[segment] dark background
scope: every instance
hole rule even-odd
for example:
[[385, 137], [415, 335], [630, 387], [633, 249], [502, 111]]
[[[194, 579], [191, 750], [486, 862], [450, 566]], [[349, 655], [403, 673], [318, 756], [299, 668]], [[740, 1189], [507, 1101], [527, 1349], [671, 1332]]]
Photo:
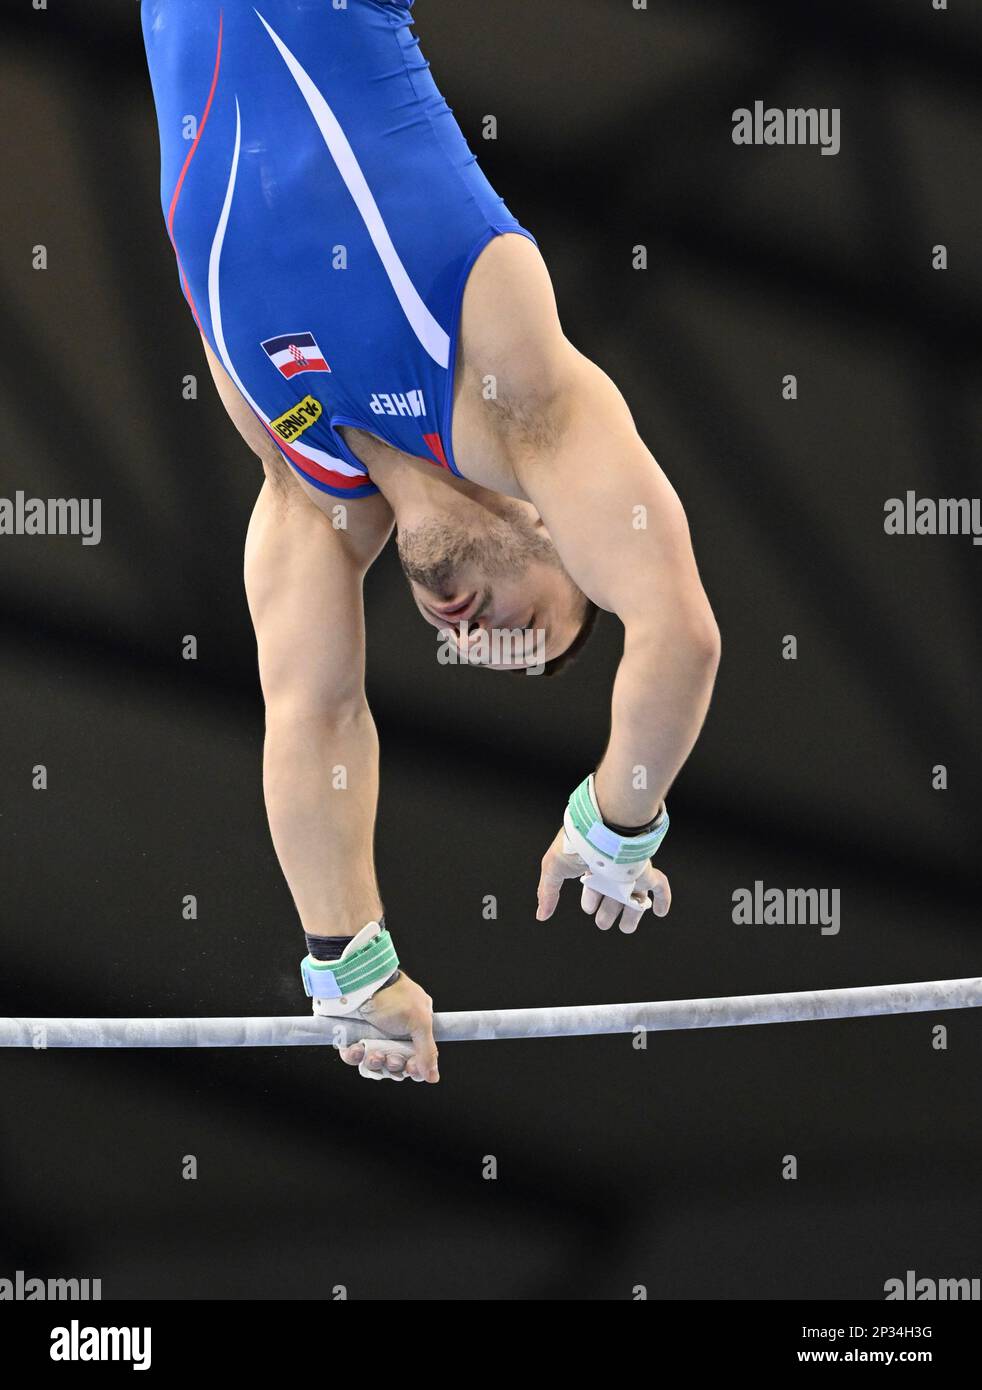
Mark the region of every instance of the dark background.
[[[369, 576], [370, 693], [383, 747], [378, 856], [387, 912], [405, 963], [445, 1009], [670, 998], [955, 977], [978, 973], [979, 551], [966, 537], [886, 537], [882, 503], [911, 487], [927, 497], [977, 495], [982, 216], [977, 191], [982, 17], [967, 4], [937, 14], [926, 0], [809, 4], [600, 0], [418, 0], [422, 48], [491, 180], [543, 246], [569, 337], [615, 378], [687, 507], [701, 569], [723, 633], [724, 659], [707, 728], [672, 796], [673, 829], [659, 861], [674, 882], [674, 910], [631, 938], [597, 932], [569, 894], [552, 925], [533, 922], [537, 865], [571, 789], [602, 751], [621, 633], [609, 618], [579, 665], [557, 682], [438, 667], [390, 552]], [[641, 1283], [651, 1298], [881, 1298], [889, 1276], [979, 1276], [979, 1018], [949, 1014], [949, 1050], [934, 1051], [930, 1016], [651, 1036], [646, 1053], [619, 1037], [447, 1046], [440, 1087], [367, 1086], [326, 1051], [7, 1053], [0, 1058], [0, 1273], [101, 1277], [106, 1298], [326, 1298], [341, 1283], [353, 1298], [624, 1299]], [[243, 536], [260, 475], [214, 397], [160, 217], [156, 131], [135, 0], [52, 0], [46, 14], [21, 1], [0, 27], [3, 186], [0, 494], [102, 497], [104, 539], [0, 537], [2, 836], [0, 1010], [8, 1015], [299, 1013], [301, 934], [267, 837], [260, 787], [262, 712], [240, 572]], [[842, 149], [734, 147], [730, 113], [756, 100], [842, 108]], [[842, 931], [733, 925], [730, 895], [754, 883], [842, 889]], [[798, 374], [800, 400], [781, 400], [784, 373]], [[799, 1181], [781, 1180], [782, 1155], [798, 1156]], [[934, 244], [949, 247], [950, 270], [931, 270]], [[181, 920], [184, 894], [199, 896], [199, 920]], [[498, 141], [480, 139], [484, 114], [498, 116]], [[948, 766], [949, 790], [931, 790], [934, 764]], [[199, 660], [180, 659], [186, 633], [199, 637]], [[50, 269], [30, 269], [35, 244], [48, 246]], [[48, 767], [49, 790], [31, 790], [34, 764]], [[498, 895], [499, 920], [482, 919], [483, 895]], [[185, 374], [198, 374], [199, 400], [181, 398]], [[185, 1154], [198, 1156], [199, 1180], [181, 1180]], [[786, 633], [798, 636], [799, 660], [780, 658]], [[631, 269], [635, 244], [648, 246], [649, 270]], [[497, 1156], [499, 1180], [482, 1180], [483, 1156]]]

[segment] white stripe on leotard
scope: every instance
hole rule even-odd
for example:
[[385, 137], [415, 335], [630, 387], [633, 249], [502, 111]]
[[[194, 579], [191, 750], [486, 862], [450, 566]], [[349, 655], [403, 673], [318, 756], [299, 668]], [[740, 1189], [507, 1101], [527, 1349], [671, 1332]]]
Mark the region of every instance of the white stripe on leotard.
[[278, 49], [307, 104], [363, 221], [399, 303], [417, 339], [432, 359], [446, 370], [449, 362], [449, 337], [430, 312], [412, 282], [396, 250], [377, 204], [355, 154], [340, 124], [324, 97], [305, 70], [257, 9], [255, 12]]
[[[271, 418], [263, 412], [247, 390], [237, 372], [229, 354], [224, 334], [220, 293], [220, 262], [236, 183], [241, 145], [241, 119], [239, 103], [236, 96], [236, 135], [226, 195], [210, 252], [208, 278], [209, 307], [214, 341], [220, 358], [226, 370], [252, 409], [266, 425], [271, 425]], [[352, 467], [347, 461], [296, 440], [289, 446], [296, 453], [330, 471], [347, 476], [366, 476], [365, 470]]]

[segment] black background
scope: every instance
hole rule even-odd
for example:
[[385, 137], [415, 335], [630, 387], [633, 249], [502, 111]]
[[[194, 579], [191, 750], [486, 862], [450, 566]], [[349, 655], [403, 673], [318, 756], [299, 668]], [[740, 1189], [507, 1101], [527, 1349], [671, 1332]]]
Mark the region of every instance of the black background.
[[[444, 1009], [669, 998], [955, 977], [978, 973], [979, 564], [969, 537], [886, 537], [882, 505], [889, 496], [977, 496], [982, 212], [977, 192], [982, 18], [966, 4], [938, 14], [927, 1], [656, 3], [639, 13], [625, 0], [418, 0], [422, 49], [490, 179], [543, 247], [569, 338], [613, 376], [686, 505], [700, 566], [723, 633], [724, 659], [707, 728], [672, 795], [673, 829], [660, 857], [676, 894], [671, 916], [630, 938], [597, 932], [570, 894], [551, 925], [533, 922], [537, 866], [571, 788], [602, 752], [621, 633], [609, 618], [578, 666], [556, 682], [440, 667], [390, 552], [368, 578], [370, 694], [384, 749], [377, 850], [387, 914], [405, 963]], [[931, 1016], [652, 1036], [644, 1053], [620, 1037], [447, 1046], [440, 1087], [367, 1086], [326, 1051], [7, 1053], [0, 1058], [0, 1274], [101, 1277], [105, 1298], [328, 1298], [342, 1284], [351, 1298], [626, 1299], [642, 1284], [651, 1298], [879, 1299], [890, 1276], [979, 1277], [979, 1019], [949, 1014], [947, 1052], [933, 1049]], [[0, 536], [2, 847], [0, 1007], [5, 1014], [245, 1014], [301, 1011], [298, 924], [268, 840], [259, 782], [262, 712], [241, 577], [241, 542], [261, 477], [214, 396], [160, 217], [156, 128], [134, 0], [51, 0], [47, 13], [7, 6], [0, 31], [3, 185], [0, 494], [102, 497], [104, 541]], [[755, 101], [841, 108], [843, 149], [734, 147], [730, 115]], [[841, 889], [842, 931], [733, 925], [730, 895], [755, 882]], [[781, 1180], [783, 1155], [798, 1156], [799, 1181]], [[183, 635], [198, 636], [199, 660], [181, 660]], [[798, 661], [781, 659], [784, 634], [798, 636]], [[199, 920], [181, 919], [186, 893], [198, 895]], [[935, 244], [948, 246], [950, 269], [931, 269]], [[949, 790], [931, 790], [934, 765], [948, 767]], [[48, 247], [49, 270], [30, 268], [34, 245]], [[49, 790], [31, 790], [35, 764], [48, 767]], [[787, 372], [798, 375], [799, 400], [781, 398]], [[199, 400], [182, 399], [186, 374], [198, 375]], [[198, 1157], [198, 1181], [181, 1180], [187, 1154]], [[635, 245], [648, 246], [648, 270], [631, 268]], [[484, 895], [497, 895], [499, 920], [483, 919]], [[480, 136], [487, 113], [498, 117], [497, 141]], [[498, 1181], [481, 1178], [485, 1155], [497, 1157]]]

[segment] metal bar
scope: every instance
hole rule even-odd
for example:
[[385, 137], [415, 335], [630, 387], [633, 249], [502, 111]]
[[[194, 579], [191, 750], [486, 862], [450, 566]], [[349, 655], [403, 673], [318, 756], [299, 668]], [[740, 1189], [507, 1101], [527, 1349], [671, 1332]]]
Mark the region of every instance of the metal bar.
[[[752, 1025], [982, 1007], [982, 976], [956, 980], [690, 1000], [442, 1013], [435, 1015], [435, 1036], [439, 1042], [622, 1033]], [[108, 1019], [0, 1018], [0, 1046], [42, 1049], [56, 1047], [225, 1047], [339, 1045], [365, 1038], [385, 1038], [385, 1034], [363, 1021], [299, 1016], [222, 1018], [112, 1018]]]

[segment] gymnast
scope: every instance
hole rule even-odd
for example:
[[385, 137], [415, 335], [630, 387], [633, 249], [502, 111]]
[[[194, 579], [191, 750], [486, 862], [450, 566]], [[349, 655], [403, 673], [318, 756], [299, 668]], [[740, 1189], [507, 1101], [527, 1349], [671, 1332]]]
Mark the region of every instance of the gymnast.
[[[552, 916], [565, 879], [582, 879], [581, 906], [600, 928], [634, 932], [648, 907], [661, 917], [671, 904], [668, 880], [651, 862], [669, 824], [664, 798], [703, 726], [719, 659], [719, 632], [699, 577], [680, 499], [639, 436], [625, 401], [606, 375], [566, 339], [538, 245], [484, 178], [420, 51], [408, 0], [142, 0], [143, 28], [160, 134], [162, 206], [179, 273], [221, 400], [265, 474], [245, 540], [245, 580], [266, 709], [264, 792], [272, 839], [307, 938], [301, 978], [318, 1016], [359, 1019], [407, 1041], [344, 1045], [341, 1057], [371, 1079], [439, 1080], [430, 997], [402, 971], [385, 923], [373, 858], [379, 744], [364, 689], [363, 577], [393, 533], [415, 608], [464, 661], [476, 656], [494, 670], [554, 675], [576, 656], [602, 608], [624, 625], [624, 650], [612, 691], [610, 738], [600, 765], [571, 793], [560, 830], [542, 858], [537, 918]], [[334, 813], [336, 768], [345, 768], [344, 811]], [[525, 638], [510, 645], [488, 640], [505, 633]]]

